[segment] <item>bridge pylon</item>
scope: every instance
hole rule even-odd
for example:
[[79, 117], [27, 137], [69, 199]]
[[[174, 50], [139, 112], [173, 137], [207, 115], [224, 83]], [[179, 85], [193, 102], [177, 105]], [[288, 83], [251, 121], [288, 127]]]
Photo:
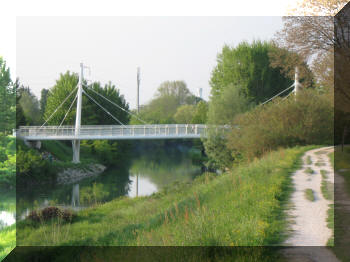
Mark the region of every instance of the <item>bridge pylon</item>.
[[[83, 88], [82, 90], [83, 80], [83, 73], [84, 67], [83, 63], [80, 63], [80, 73], [78, 86], [77, 97], [77, 108], [76, 113], [75, 132], [75, 136], [79, 136], [80, 132], [81, 124], [81, 120], [82, 100], [82, 94]], [[80, 140], [73, 140], [72, 142], [73, 156], [73, 163], [79, 163], [80, 161]]]

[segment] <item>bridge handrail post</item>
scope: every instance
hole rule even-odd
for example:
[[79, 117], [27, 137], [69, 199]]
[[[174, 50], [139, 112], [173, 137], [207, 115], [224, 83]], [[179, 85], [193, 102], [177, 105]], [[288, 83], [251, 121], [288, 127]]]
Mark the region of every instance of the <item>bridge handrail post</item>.
[[178, 135], [178, 124], [176, 124], [176, 135]]
[[196, 123], [195, 128], [195, 133], [197, 136], [198, 132], [198, 125]]

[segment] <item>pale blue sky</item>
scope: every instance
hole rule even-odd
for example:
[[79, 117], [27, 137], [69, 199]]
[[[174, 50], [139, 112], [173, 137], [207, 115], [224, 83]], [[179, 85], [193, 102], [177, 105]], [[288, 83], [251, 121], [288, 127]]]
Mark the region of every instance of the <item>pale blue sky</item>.
[[17, 17], [16, 73], [23, 85], [29, 85], [36, 95], [40, 96], [41, 89], [52, 87], [60, 74], [68, 70], [78, 72], [80, 61], [91, 68], [91, 75], [86, 71], [86, 78], [104, 83], [110, 80], [118, 87], [133, 109], [136, 104], [136, 67], [141, 67], [140, 103], [144, 104], [151, 99], [160, 83], [167, 80], [184, 80], [191, 91], [197, 94], [197, 89], [202, 86], [204, 98], [208, 99], [210, 92], [209, 80], [212, 70], [216, 64], [216, 56], [221, 50], [224, 44], [235, 45], [244, 40], [250, 41], [254, 39], [269, 40], [282, 26], [282, 18], [277, 16], [255, 17]]

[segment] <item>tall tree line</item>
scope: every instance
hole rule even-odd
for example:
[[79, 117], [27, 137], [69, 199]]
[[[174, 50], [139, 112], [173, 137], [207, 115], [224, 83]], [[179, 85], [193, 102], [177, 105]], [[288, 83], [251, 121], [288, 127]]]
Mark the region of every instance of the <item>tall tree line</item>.
[[15, 109], [16, 98], [16, 94], [14, 86], [11, 80], [9, 68], [6, 65], [6, 63], [2, 57], [0, 57], [0, 133], [5, 134], [10, 133], [15, 126], [16, 108]]

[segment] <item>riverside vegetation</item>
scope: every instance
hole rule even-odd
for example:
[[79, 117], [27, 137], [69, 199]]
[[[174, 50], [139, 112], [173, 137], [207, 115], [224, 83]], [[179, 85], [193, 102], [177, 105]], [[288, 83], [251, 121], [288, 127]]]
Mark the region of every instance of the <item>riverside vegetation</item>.
[[[2, 227], [1, 222], [0, 220], [0, 262], [16, 245], [16, 224], [9, 226]], [[17, 210], [16, 209], [15, 195], [14, 191], [9, 193], [8, 191], [6, 192], [0, 190], [0, 212], [4, 210], [5, 211], [13, 213]], [[13, 176], [15, 176], [14, 173]]]
[[[334, 109], [331, 88], [318, 80], [300, 55], [269, 42], [254, 41], [250, 43], [243, 42], [235, 47], [224, 46], [217, 59], [217, 66], [213, 69], [210, 81], [212, 95], [208, 104], [191, 94], [183, 81], [167, 81], [161, 84], [155, 98], [148, 104], [140, 108], [140, 117], [150, 123], [204, 123], [216, 125], [228, 125], [232, 127], [224, 137], [213, 134], [203, 141], [207, 158], [207, 169], [220, 169], [222, 174], [204, 173], [192, 182], [180, 183], [147, 197], [118, 198], [104, 204], [99, 204], [76, 213], [54, 209], [55, 215], [46, 220], [29, 218], [19, 222], [17, 234], [18, 245], [40, 245], [79, 246], [96, 245], [161, 246], [190, 245], [213, 246], [248, 246], [279, 245], [287, 235], [287, 222], [285, 212], [291, 190], [291, 174], [298, 166], [301, 155], [316, 144], [333, 144], [333, 125]], [[43, 150], [54, 153], [62, 159], [51, 164], [41, 158], [37, 151], [23, 148], [24, 153], [18, 152], [19, 176], [37, 180], [45, 175], [54, 179], [54, 169], [69, 166], [71, 151], [62, 147], [63, 143], [48, 142], [43, 144]], [[78, 79], [77, 74], [68, 72], [61, 75], [44, 100], [40, 101], [41, 118], [46, 120], [62, 101], [76, 86]], [[85, 159], [110, 162], [125, 154], [122, 144], [104, 141], [87, 141], [82, 144], [83, 165]], [[296, 65], [301, 69], [300, 80], [303, 87], [296, 99], [292, 96], [279, 98], [263, 106], [257, 106], [293, 83], [291, 74]], [[20, 113], [23, 108], [24, 125], [38, 124], [39, 120], [31, 119], [23, 99], [29, 97], [34, 108], [38, 102], [29, 89], [21, 88], [17, 103], [17, 122], [22, 119]], [[89, 113], [83, 124], [106, 125], [115, 123], [83, 98], [83, 106]], [[89, 87], [110, 96], [125, 109], [129, 108], [123, 97], [111, 83], [103, 86], [99, 83], [92, 83]], [[277, 254], [258, 249], [254, 254], [240, 256], [242, 261], [271, 261]], [[119, 110], [106, 108], [125, 123], [139, 123]], [[58, 126], [73, 99], [73, 96], [66, 106], [49, 124]], [[55, 260], [67, 260], [71, 254], [53, 251]], [[65, 124], [74, 124], [75, 110], [68, 114]], [[205, 261], [217, 259], [211, 250], [202, 256]], [[85, 250], [78, 251], [79, 260], [89, 260]], [[72, 214], [68, 220], [62, 219], [61, 214]], [[107, 252], [101, 252], [102, 260], [106, 260]], [[110, 254], [109, 260], [117, 260]], [[184, 255], [177, 260], [185, 260]]]
[[347, 230], [348, 226], [350, 223], [350, 210], [348, 204], [350, 201], [350, 148], [346, 146], [342, 152], [341, 147], [336, 147], [334, 152], [329, 155], [330, 158], [336, 173], [337, 178], [335, 178], [335, 192], [336, 198], [335, 205], [332, 206], [332, 210], [330, 210], [329, 217], [329, 226], [333, 228], [334, 232], [335, 238], [331, 240], [335, 244], [331, 248], [338, 258], [342, 261], [347, 261], [349, 258], [349, 248], [348, 244], [350, 240], [349, 230]]
[[[42, 243], [44, 235], [53, 234], [52, 225], [55, 221], [50, 221], [43, 224], [38, 224], [27, 220], [18, 223], [18, 245], [153, 245], [198, 245], [211, 246], [215, 245], [242, 246], [279, 245], [285, 236], [286, 222], [283, 211], [286, 205], [290, 190], [290, 175], [297, 167], [301, 154], [312, 147], [298, 147], [290, 149], [284, 149], [268, 154], [261, 159], [242, 165], [234, 170], [219, 176], [214, 174], [208, 173], [199, 177], [191, 184], [177, 184], [166, 192], [159, 192], [147, 197], [117, 199], [105, 204], [84, 210], [78, 213], [71, 223], [60, 224], [60, 228], [55, 230], [56, 238], [48, 238], [48, 242]], [[64, 234], [69, 228], [69, 235]]]
[[[0, 155], [1, 159], [0, 166], [0, 211], [12, 212], [11, 213], [15, 212], [16, 207], [15, 198], [15, 167], [16, 163], [15, 144], [15, 139], [12, 137], [4, 136], [0, 136]], [[16, 243], [16, 225], [7, 226], [3, 227], [0, 220], [0, 261], [15, 247]]]

